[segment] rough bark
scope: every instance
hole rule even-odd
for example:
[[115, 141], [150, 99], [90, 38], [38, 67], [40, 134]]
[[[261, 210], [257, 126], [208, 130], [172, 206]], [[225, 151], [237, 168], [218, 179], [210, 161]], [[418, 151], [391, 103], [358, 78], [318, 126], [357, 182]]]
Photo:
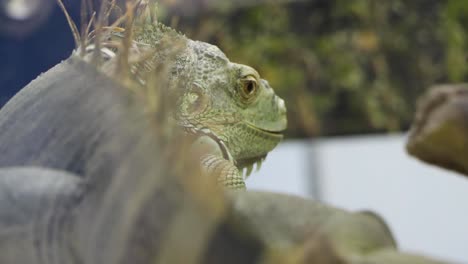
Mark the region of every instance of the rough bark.
[[434, 87], [424, 96], [419, 101], [415, 118], [410, 131], [407, 146], [407, 151], [412, 155], [425, 162], [464, 174], [468, 176], [468, 84], [459, 84], [455, 85], [442, 85]]

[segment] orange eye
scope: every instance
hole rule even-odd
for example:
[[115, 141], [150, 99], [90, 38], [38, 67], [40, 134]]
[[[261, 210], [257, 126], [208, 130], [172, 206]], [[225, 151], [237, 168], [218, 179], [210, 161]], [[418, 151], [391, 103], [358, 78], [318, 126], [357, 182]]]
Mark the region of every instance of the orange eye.
[[241, 94], [243, 98], [248, 99], [255, 95], [258, 88], [258, 85], [256, 80], [255, 79], [255, 78], [249, 76], [242, 81], [242, 85]]

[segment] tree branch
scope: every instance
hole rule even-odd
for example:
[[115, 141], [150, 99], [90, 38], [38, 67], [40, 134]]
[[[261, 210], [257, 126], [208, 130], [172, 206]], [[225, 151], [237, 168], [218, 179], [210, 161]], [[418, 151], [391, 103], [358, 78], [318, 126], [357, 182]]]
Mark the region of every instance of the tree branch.
[[442, 85], [434, 87], [424, 96], [419, 101], [414, 122], [411, 128], [409, 137], [406, 148], [410, 154], [425, 162], [468, 175], [468, 84], [457, 84], [455, 85]]

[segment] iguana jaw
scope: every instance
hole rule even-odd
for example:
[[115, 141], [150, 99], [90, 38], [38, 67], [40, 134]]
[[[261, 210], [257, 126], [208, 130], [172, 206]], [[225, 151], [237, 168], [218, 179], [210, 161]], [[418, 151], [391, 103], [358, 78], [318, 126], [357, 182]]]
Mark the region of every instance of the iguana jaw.
[[[236, 159], [236, 165], [243, 174], [245, 178], [249, 176], [255, 167], [257, 172], [261, 167], [267, 156], [267, 153], [252, 157], [246, 158]], [[259, 127], [252, 124], [248, 122], [242, 122], [246, 125], [251, 129], [255, 130], [260, 134], [271, 139], [271, 141], [276, 141], [278, 142], [282, 140], [283, 136], [282, 132], [286, 129], [284, 128], [276, 130], [270, 130]]]
[[[230, 161], [243, 172], [244, 176], [245, 177], [249, 176], [255, 167], [257, 171], [260, 169], [262, 164], [265, 160], [267, 156], [267, 153], [258, 156], [240, 159], [234, 159], [231, 153], [223, 140], [208, 128], [203, 128], [199, 129], [194, 126], [184, 126], [187, 132], [197, 137], [198, 140], [214, 142], [217, 146], [217, 149], [212, 149], [213, 154], [222, 155], [225, 159]], [[261, 129], [250, 124], [247, 125], [250, 127], [258, 131], [263, 134], [273, 137], [277, 140], [281, 140], [283, 136], [279, 131], [270, 131]]]

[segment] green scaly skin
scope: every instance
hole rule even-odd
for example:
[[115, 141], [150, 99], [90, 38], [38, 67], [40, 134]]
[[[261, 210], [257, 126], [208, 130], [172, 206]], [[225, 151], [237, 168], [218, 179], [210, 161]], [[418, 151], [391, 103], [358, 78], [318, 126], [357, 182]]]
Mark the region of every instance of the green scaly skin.
[[[159, 23], [135, 25], [134, 35], [135, 39], [135, 45], [144, 48], [151, 47], [156, 49], [156, 55], [134, 66], [134, 73], [139, 74], [153, 70], [157, 63], [165, 63], [170, 65], [169, 89], [177, 94], [178, 111], [176, 117], [178, 122], [188, 134], [194, 136], [194, 150], [199, 157], [202, 170], [227, 188], [240, 189], [245, 189], [244, 177], [241, 172], [245, 168], [245, 175], [249, 176], [255, 164], [259, 168], [266, 155], [281, 141], [282, 137], [281, 131], [285, 130], [287, 125], [286, 108], [283, 100], [276, 95], [266, 80], [262, 79], [256, 70], [248, 66], [231, 62], [218, 47], [204, 42], [194, 41]], [[174, 57], [170, 58], [167, 46], [159, 48], [167, 42], [179, 45], [179, 50]]]

